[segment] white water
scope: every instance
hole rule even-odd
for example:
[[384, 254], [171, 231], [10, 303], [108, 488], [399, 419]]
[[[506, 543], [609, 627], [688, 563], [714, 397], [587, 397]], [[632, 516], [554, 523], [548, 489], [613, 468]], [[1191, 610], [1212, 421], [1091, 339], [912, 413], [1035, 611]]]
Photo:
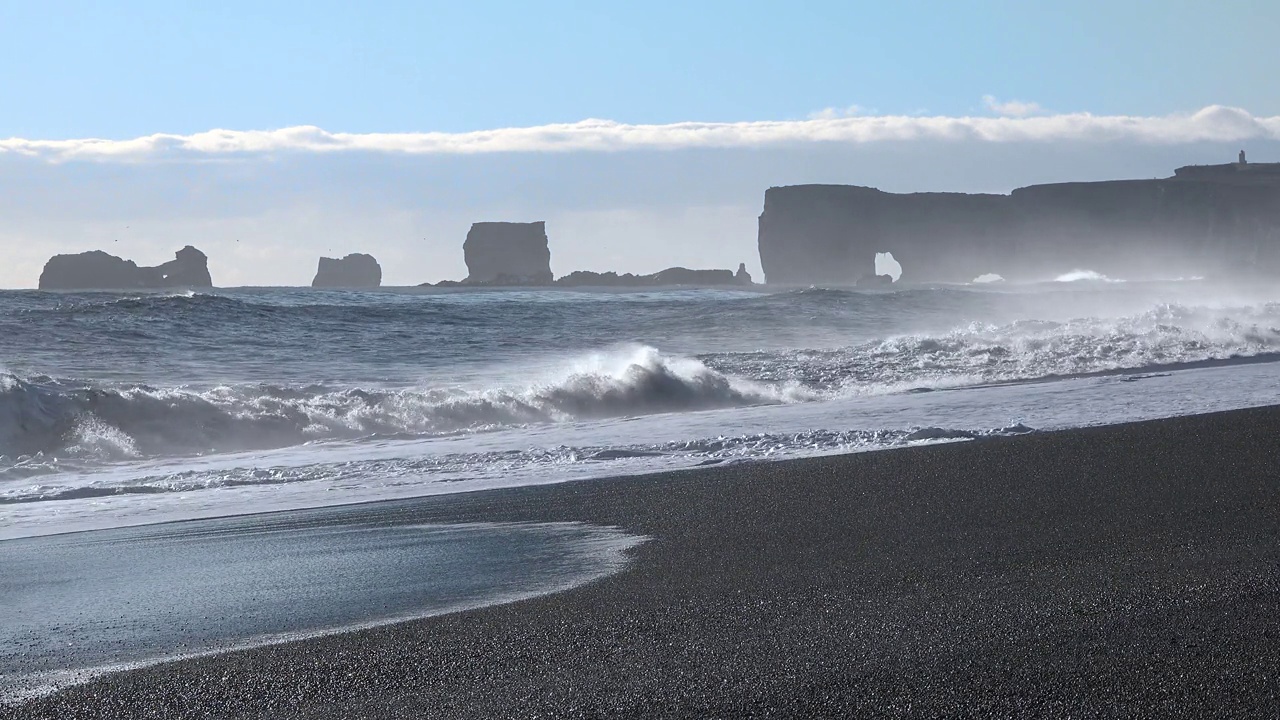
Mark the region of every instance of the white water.
[[570, 422], [443, 437], [325, 442], [262, 452], [161, 459], [40, 476], [20, 486], [10, 482], [5, 493], [39, 493], [66, 498], [52, 502], [17, 502], [3, 506], [7, 517], [0, 538], [184, 519], [438, 494], [717, 464], [900, 447], [921, 443], [955, 441], [992, 433], [1015, 433], [1131, 421], [1280, 403], [1277, 365], [1265, 363], [1160, 373], [1131, 374], [931, 392], [851, 397], [828, 401], [622, 418], [590, 423]]
[[18, 294], [16, 312], [0, 318], [0, 501], [0, 538], [692, 467], [702, 464], [756, 461], [1150, 418], [1275, 403], [1280, 342], [1280, 296], [1272, 289], [1208, 288], [1199, 283], [1117, 283], [1081, 270], [1040, 286], [911, 289], [870, 292], [816, 289], [772, 294], [741, 292], [378, 294], [341, 295], [281, 290], [251, 294], [68, 299]]

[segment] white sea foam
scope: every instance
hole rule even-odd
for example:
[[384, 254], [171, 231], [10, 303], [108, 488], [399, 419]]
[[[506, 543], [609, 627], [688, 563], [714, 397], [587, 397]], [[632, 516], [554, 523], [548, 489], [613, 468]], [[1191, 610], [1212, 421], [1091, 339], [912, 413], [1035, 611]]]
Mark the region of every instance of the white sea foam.
[[1088, 282], [1124, 282], [1123, 280], [1113, 279], [1095, 271], [1086, 269], [1076, 269], [1060, 275], [1055, 278], [1054, 282], [1066, 283], [1087, 281]]
[[117, 460], [142, 455], [218, 452], [289, 446], [319, 439], [348, 439], [373, 435], [434, 435], [542, 423], [782, 403], [810, 399], [812, 394], [790, 384], [766, 384], [714, 371], [695, 358], [666, 355], [648, 346], [630, 346], [580, 357], [522, 386], [474, 389], [451, 387], [393, 390], [334, 389], [326, 387], [222, 386], [206, 390], [137, 386], [107, 390], [0, 375], [0, 455], [24, 459], [39, 453]]

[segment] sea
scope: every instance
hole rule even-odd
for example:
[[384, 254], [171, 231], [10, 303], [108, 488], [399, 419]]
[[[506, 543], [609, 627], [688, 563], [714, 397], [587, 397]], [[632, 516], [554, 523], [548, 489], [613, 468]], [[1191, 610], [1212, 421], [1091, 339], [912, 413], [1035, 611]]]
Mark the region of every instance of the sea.
[[1196, 278], [1134, 283], [1080, 269], [1042, 282], [920, 286], [598, 290], [387, 288], [369, 291], [245, 288], [173, 292], [0, 292], [0, 539], [255, 513], [838, 453], [872, 451], [1280, 403], [1280, 287], [1215, 284]]
[[727, 467], [824, 454], [878, 451], [1280, 403], [1280, 287], [1213, 284], [1197, 278], [1135, 283], [1079, 269], [1042, 282], [923, 286], [600, 290], [387, 288], [371, 291], [247, 288], [173, 292], [0, 292], [0, 707], [15, 706], [113, 671], [491, 605], [577, 587], [623, 569], [646, 537], [584, 523], [481, 523], [410, 525], [381, 516], [377, 501], [711, 466]]

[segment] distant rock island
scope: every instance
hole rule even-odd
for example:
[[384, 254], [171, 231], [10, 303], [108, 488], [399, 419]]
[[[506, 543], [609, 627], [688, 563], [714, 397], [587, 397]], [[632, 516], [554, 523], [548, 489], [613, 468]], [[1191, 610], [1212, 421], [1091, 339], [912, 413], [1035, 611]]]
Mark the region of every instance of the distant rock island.
[[649, 275], [619, 274], [615, 272], [600, 273], [589, 271], [576, 271], [557, 279], [554, 284], [558, 286], [583, 287], [596, 287], [693, 286], [752, 285], [751, 277], [742, 264], [738, 274], [726, 269], [694, 270], [681, 267], [674, 267]]
[[464, 283], [470, 285], [515, 285], [534, 286], [551, 284], [553, 277], [550, 267], [550, 252], [544, 221], [526, 223], [504, 222], [480, 222], [472, 225], [464, 243], [464, 257], [469, 273]]
[[148, 289], [182, 287], [205, 288], [213, 287], [206, 255], [192, 246], [186, 246], [175, 253], [175, 259], [156, 267], [140, 267], [135, 262], [122, 259], [102, 251], [92, 251], [75, 254], [62, 254], [52, 257], [45, 265], [38, 282], [39, 289], [57, 290], [112, 289]]
[[319, 258], [318, 270], [311, 285], [316, 288], [380, 288], [382, 275], [381, 267], [373, 256], [361, 253], [352, 253], [340, 259], [324, 257]]
[[1280, 163], [1248, 163], [1242, 151], [1237, 163], [1177, 168], [1173, 178], [1062, 183], [1022, 187], [1007, 195], [947, 193], [896, 194], [859, 186], [807, 185], [768, 188], [758, 228], [758, 246], [766, 281], [771, 284], [881, 284], [874, 267], [876, 253], [890, 253], [902, 268], [901, 280], [916, 282], [970, 282], [980, 276], [994, 274], [1011, 281], [1042, 281], [1076, 269], [1088, 269], [1112, 277], [1146, 279], [1200, 276], [1233, 277], [1280, 272]]
[[555, 280], [550, 267], [550, 249], [544, 221], [528, 223], [498, 222], [480, 222], [472, 225], [464, 243], [464, 256], [469, 276], [463, 281], [440, 281], [435, 287], [532, 287], [545, 286], [568, 287], [632, 287], [752, 285], [752, 277], [741, 263], [736, 273], [727, 269], [693, 270], [681, 267], [674, 267], [648, 275], [620, 274], [613, 272], [576, 271]]

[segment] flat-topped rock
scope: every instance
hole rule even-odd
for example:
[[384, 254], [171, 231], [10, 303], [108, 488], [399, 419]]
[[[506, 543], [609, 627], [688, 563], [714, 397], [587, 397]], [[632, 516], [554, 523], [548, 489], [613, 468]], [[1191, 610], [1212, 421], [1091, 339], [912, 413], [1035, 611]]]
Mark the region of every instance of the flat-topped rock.
[[527, 223], [499, 222], [480, 222], [472, 225], [464, 243], [464, 257], [468, 270], [467, 285], [546, 285], [552, 282], [549, 245], [544, 221]]
[[380, 287], [382, 276], [381, 267], [373, 256], [361, 253], [353, 253], [339, 259], [324, 257], [319, 258], [318, 270], [311, 285], [317, 288], [359, 288]]
[[1081, 268], [1116, 278], [1139, 280], [1198, 276], [1211, 278], [1274, 277], [1280, 274], [1280, 165], [1244, 163], [1179, 168], [1173, 178], [1063, 183], [1024, 187], [1007, 194], [920, 193], [896, 194], [859, 186], [811, 185], [769, 188], [759, 222], [758, 247], [767, 282], [790, 284], [851, 284], [874, 274], [876, 254], [889, 252], [902, 268], [901, 281], [969, 283], [979, 276], [995, 274], [1012, 282], [1048, 280]]
[[139, 266], [134, 262], [100, 251], [56, 255], [46, 263], [39, 279], [38, 288], [54, 290], [113, 289], [147, 289], [181, 287], [206, 288], [213, 286], [207, 263], [207, 256], [193, 246], [186, 246], [175, 253], [175, 259], [155, 267]]

